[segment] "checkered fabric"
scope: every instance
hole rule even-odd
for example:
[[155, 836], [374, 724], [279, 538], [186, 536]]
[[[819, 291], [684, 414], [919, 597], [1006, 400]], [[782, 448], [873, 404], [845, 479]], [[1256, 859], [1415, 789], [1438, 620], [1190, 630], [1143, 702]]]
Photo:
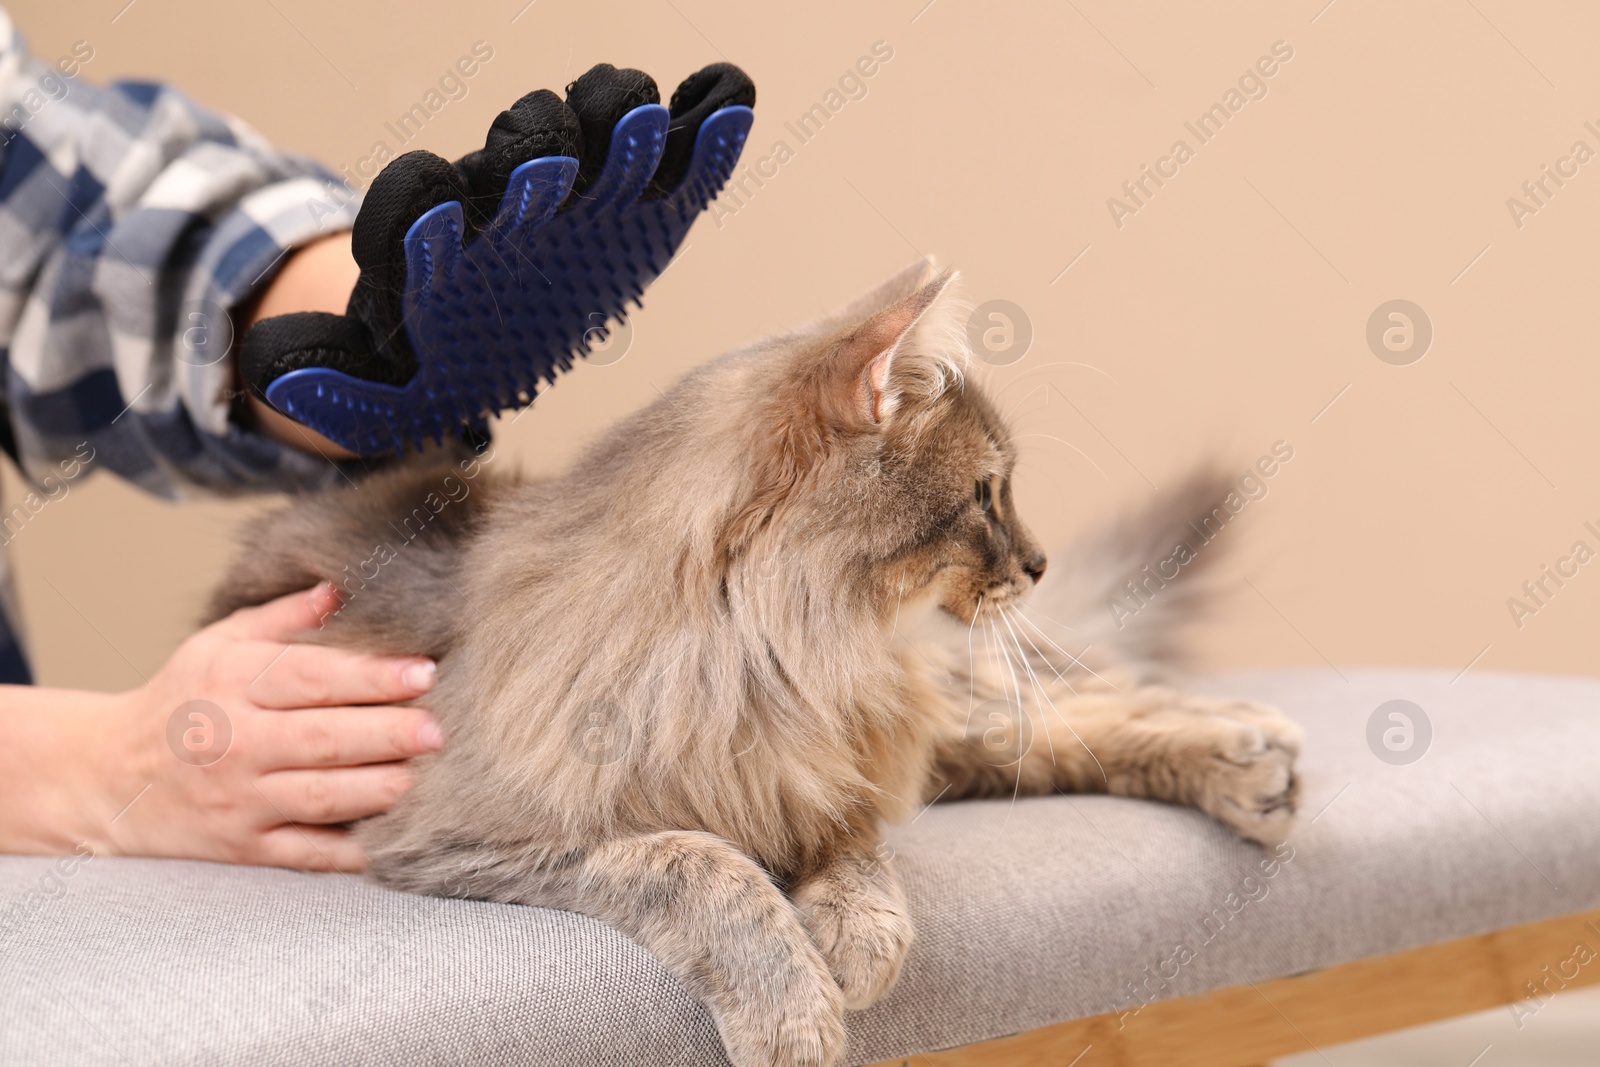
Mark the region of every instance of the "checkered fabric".
[[[37, 489], [22, 502], [0, 505], [1, 546], [64, 484], [102, 467], [162, 496], [314, 487], [341, 477], [335, 466], [257, 435], [233, 422], [233, 312], [254, 297], [293, 247], [352, 225], [360, 199], [314, 162], [275, 150], [245, 124], [201, 107], [170, 86], [145, 82], [90, 85], [93, 48], [82, 41], [56, 63], [32, 56], [4, 10], [0, 10], [0, 359], [0, 443]], [[0, 683], [29, 681], [8, 590], [0, 598]]]

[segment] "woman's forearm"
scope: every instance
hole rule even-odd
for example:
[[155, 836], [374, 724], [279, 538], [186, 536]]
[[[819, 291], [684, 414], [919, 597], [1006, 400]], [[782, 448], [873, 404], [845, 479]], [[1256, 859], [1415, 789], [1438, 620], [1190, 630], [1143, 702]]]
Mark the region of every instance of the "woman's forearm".
[[[115, 744], [118, 696], [75, 690], [6, 685], [0, 687], [0, 734], [7, 740], [0, 748], [0, 853], [59, 854], [69, 852], [81, 841], [100, 852], [121, 806], [113, 795], [123, 773], [115, 771], [111, 762], [103, 758]], [[120, 803], [135, 799], [131, 794]]]
[[[281, 269], [248, 312], [238, 334], [260, 319], [293, 312], [316, 311], [343, 314], [359, 273], [351, 251], [351, 235], [346, 231], [306, 245], [290, 254]], [[350, 458], [354, 454], [285, 416], [251, 393], [246, 396], [238, 417], [260, 433], [296, 449], [336, 459]]]

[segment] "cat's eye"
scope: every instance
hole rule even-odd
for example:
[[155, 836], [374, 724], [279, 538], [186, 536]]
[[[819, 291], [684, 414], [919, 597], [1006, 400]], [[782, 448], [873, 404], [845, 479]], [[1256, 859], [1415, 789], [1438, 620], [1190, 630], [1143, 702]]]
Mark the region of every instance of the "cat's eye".
[[992, 514], [994, 509], [994, 497], [992, 481], [985, 479], [975, 481], [974, 493], [975, 501], [984, 512]]

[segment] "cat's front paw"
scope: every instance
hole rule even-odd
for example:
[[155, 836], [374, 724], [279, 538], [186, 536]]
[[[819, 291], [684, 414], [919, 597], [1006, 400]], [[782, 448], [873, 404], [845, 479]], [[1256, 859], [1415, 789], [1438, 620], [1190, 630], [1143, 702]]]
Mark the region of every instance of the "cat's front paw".
[[763, 1006], [746, 1005], [744, 1010], [723, 1014], [717, 1022], [727, 1055], [734, 1067], [834, 1067], [844, 1052], [845, 1038], [839, 989], [819, 966], [815, 980], [798, 989], [793, 983]]
[[1292, 830], [1298, 793], [1294, 764], [1304, 736], [1300, 727], [1272, 707], [1244, 701], [1207, 701], [1193, 701], [1188, 709], [1205, 715], [1207, 742], [1193, 787], [1196, 805], [1243, 837], [1269, 846], [1283, 841]]
[[896, 982], [913, 937], [913, 929], [903, 900], [876, 887], [863, 891], [824, 876], [808, 882], [796, 891], [794, 899], [810, 934], [844, 996], [845, 1008], [853, 1010], [864, 1008], [879, 1000]]

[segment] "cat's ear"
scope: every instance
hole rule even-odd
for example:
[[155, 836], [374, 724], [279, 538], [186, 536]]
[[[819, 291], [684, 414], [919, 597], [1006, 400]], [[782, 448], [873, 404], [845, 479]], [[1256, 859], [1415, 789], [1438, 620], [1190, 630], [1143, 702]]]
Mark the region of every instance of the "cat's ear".
[[920, 257], [903, 268], [872, 291], [852, 302], [837, 317], [840, 322], [857, 322], [871, 315], [884, 310], [912, 295], [940, 277], [941, 273], [931, 257]]
[[940, 272], [932, 257], [921, 257], [906, 266], [864, 295], [857, 298], [843, 308], [811, 320], [796, 329], [796, 334], [813, 336], [830, 335], [859, 322], [909, 296], [936, 278]]
[[867, 317], [835, 343], [826, 354], [822, 385], [823, 410], [835, 423], [852, 429], [870, 430], [885, 424], [908, 401], [932, 398], [963, 373], [968, 355], [964, 332], [959, 325], [959, 308], [950, 290], [956, 274], [946, 270]]

